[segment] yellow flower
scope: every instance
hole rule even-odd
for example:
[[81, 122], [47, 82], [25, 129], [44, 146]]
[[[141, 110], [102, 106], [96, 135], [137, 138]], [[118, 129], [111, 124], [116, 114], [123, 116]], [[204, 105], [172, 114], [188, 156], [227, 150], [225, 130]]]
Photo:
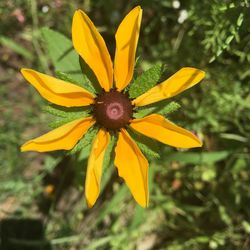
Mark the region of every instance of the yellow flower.
[[124, 179], [134, 198], [142, 207], [146, 207], [149, 201], [148, 186], [148, 162], [137, 145], [132, 139], [126, 130], [127, 126], [142, 134], [174, 147], [185, 148], [202, 147], [201, 141], [192, 133], [172, 123], [160, 115], [154, 114], [138, 119], [133, 119], [133, 107], [143, 106], [172, 97], [200, 82], [206, 74], [202, 71], [191, 67], [183, 68], [166, 80], [135, 99], [130, 100], [124, 90], [132, 79], [134, 69], [136, 49], [139, 35], [142, 15], [142, 10], [138, 5], [125, 17], [119, 26], [115, 36], [116, 42], [116, 48], [114, 62], [114, 68], [104, 40], [88, 16], [81, 10], [76, 11], [73, 18], [72, 31], [72, 37], [74, 48], [95, 74], [103, 91], [96, 96], [83, 88], [73, 84], [38, 72], [30, 69], [22, 69], [21, 72], [26, 80], [32, 84], [43, 97], [52, 103], [67, 107], [75, 107], [92, 105], [93, 111], [93, 116], [77, 119], [34, 139], [27, 142], [21, 147], [21, 151], [35, 151], [44, 152], [56, 150], [71, 150], [92, 125], [96, 124], [100, 128], [93, 142], [88, 162], [85, 186], [85, 194], [88, 206], [93, 207], [99, 195], [104, 155], [110, 140], [110, 131], [114, 131], [119, 136], [115, 149], [115, 166], [117, 167], [119, 176]]

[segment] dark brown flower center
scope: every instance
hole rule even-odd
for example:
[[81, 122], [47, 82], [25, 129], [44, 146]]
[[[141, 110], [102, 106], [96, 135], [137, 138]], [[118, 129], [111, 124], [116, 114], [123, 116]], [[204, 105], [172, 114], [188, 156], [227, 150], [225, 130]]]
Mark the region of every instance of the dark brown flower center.
[[98, 124], [108, 129], [119, 129], [127, 125], [132, 117], [133, 109], [133, 107], [129, 99], [125, 94], [112, 89], [110, 92], [103, 92], [97, 96], [94, 106], [94, 115]]

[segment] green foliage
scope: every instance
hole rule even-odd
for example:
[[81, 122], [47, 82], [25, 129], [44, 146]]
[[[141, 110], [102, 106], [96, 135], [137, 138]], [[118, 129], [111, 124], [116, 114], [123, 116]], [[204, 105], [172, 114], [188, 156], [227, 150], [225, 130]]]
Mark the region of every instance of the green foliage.
[[75, 154], [76, 152], [80, 152], [82, 150], [86, 150], [86, 147], [88, 152], [90, 148], [90, 146], [96, 135], [98, 131], [98, 128], [94, 126], [95, 127], [91, 127], [83, 137], [84, 138], [81, 138], [74, 148], [70, 151], [71, 154]]
[[92, 93], [96, 92], [95, 91], [94, 87], [93, 86], [85, 76], [84, 74], [83, 76], [80, 80], [76, 80], [70, 76], [71, 75], [65, 73], [61, 71], [56, 71], [56, 73], [57, 77], [61, 79], [62, 80], [73, 83], [82, 87], [84, 87], [84, 88]]
[[154, 113], [166, 116], [176, 111], [181, 107], [178, 103], [173, 101], [169, 103], [168, 99], [167, 101], [163, 101], [150, 105], [143, 107], [138, 107], [135, 112], [134, 115], [135, 118], [141, 118], [147, 115]]
[[55, 128], [56, 128], [63, 125], [64, 124], [77, 119], [85, 117], [90, 116], [89, 112], [91, 111], [87, 108], [79, 107], [68, 108], [52, 104], [51, 105], [45, 106], [43, 109], [43, 111], [55, 116], [55, 117], [51, 123], [49, 125], [50, 127]]
[[[197, 7], [200, 8], [200, 7], [193, 5], [191, 11], [191, 19], [205, 28], [205, 36], [202, 42], [206, 50], [210, 52], [213, 56], [211, 58], [209, 62], [213, 62], [216, 58], [220, 56], [224, 50], [230, 51], [231, 47], [231, 44], [234, 40], [239, 43], [240, 39], [239, 31], [243, 23], [244, 18], [245, 14], [242, 7], [237, 4], [232, 2], [226, 3], [219, 1], [214, 1], [214, 4], [204, 4], [207, 6], [202, 9], [199, 9], [199, 13]], [[201, 28], [197, 26], [193, 28], [196, 30]]]
[[100, 93], [101, 91], [101, 86], [100, 86], [96, 77], [92, 70], [90, 68], [80, 56], [79, 57], [79, 63], [83, 74], [86, 75], [86, 79], [88, 84], [90, 85], [92, 89], [90, 90], [94, 93]]
[[74, 82], [82, 83], [82, 84], [86, 82], [86, 80], [81, 72], [81, 69], [78, 60], [78, 56], [72, 46], [72, 41], [59, 32], [52, 30], [46, 27], [45, 27], [40, 31], [42, 31], [42, 35], [44, 40], [44, 45], [45, 45], [48, 52], [48, 54], [54, 66], [56, 71], [64, 72], [64, 73], [68, 75], [68, 78], [70, 78], [74, 80]]
[[151, 88], [157, 84], [160, 79], [162, 74], [163, 68], [162, 64], [158, 63], [159, 64], [156, 64], [146, 71], [144, 72], [135, 79], [129, 86], [129, 94], [130, 98], [134, 98], [144, 93]]
[[166, 161], [170, 162], [173, 161], [177, 160], [178, 162], [188, 164], [199, 164], [210, 165], [220, 161], [224, 160], [229, 156], [231, 152], [227, 151], [219, 151], [217, 152], [201, 152], [197, 153], [193, 152], [175, 152], [166, 158]]
[[129, 132], [133, 139], [139, 147], [145, 156], [149, 159], [160, 158], [160, 156], [158, 152], [159, 151], [159, 147], [158, 143], [151, 139], [146, 137], [141, 134], [137, 133], [130, 129], [129, 128]]
[[28, 60], [32, 60], [33, 59], [33, 55], [32, 54], [29, 50], [15, 42], [7, 37], [4, 36], [0, 36], [0, 44], [3, 46], [5, 46], [9, 48], [14, 51], [15, 51], [15, 53], [19, 54], [24, 57], [28, 59]]
[[109, 143], [105, 152], [103, 163], [103, 167], [104, 171], [108, 168], [112, 168], [110, 167], [113, 166], [114, 156], [114, 149], [117, 141], [117, 137], [116, 139], [115, 135], [111, 135], [111, 138]]
[[[48, 51], [50, 57], [57, 73], [57, 75], [60, 79], [74, 83], [83, 87], [90, 91], [90, 92], [95, 93], [95, 89], [92, 85], [96, 86], [96, 81], [93, 77], [93, 72], [90, 78], [91, 71], [92, 72], [89, 68], [79, 57], [72, 46], [72, 41], [60, 33], [52, 30], [45, 27], [42, 29], [42, 33], [45, 45]], [[79, 65], [79, 59], [81, 63]], [[85, 67], [82, 66], [85, 64]]]

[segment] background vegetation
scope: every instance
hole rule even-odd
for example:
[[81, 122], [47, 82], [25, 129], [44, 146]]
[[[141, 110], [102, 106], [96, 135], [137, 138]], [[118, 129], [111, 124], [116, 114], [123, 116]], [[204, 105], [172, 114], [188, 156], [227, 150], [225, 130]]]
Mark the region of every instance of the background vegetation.
[[[44, 243], [48, 243], [52, 249], [125, 249], [160, 249], [175, 250], [198, 249], [250, 249], [250, 142], [250, 15], [250, 4], [248, 0], [212, 0], [208, 1], [188, 0], [175, 1], [164, 0], [121, 1], [61, 0], [0, 0], [0, 191], [0, 218], [40, 218], [45, 228], [45, 234], [39, 249], [49, 249]], [[173, 99], [182, 106], [178, 111], [169, 114], [168, 118], [180, 125], [196, 132], [204, 140], [204, 148], [184, 151], [157, 144], [160, 159], [152, 152], [150, 164], [150, 205], [148, 209], [143, 209], [136, 205], [127, 188], [117, 176], [111, 160], [104, 174], [102, 193], [95, 208], [88, 210], [83, 195], [83, 188], [88, 148], [75, 154], [60, 152], [46, 154], [30, 153], [20, 153], [19, 146], [28, 139], [41, 134], [49, 129], [47, 122], [52, 117], [40, 109], [46, 104], [19, 74], [20, 67], [29, 67], [50, 74], [55, 74], [53, 61], [43, 27], [47, 27], [60, 32], [70, 38], [72, 15], [77, 8], [84, 9], [98, 27], [105, 39], [113, 56], [115, 47], [114, 34], [118, 25], [126, 13], [137, 4], [141, 5], [144, 11], [138, 51], [139, 58], [137, 73], [146, 70], [156, 63], [162, 63], [166, 66], [162, 77], [166, 78], [183, 66], [194, 66], [207, 72], [207, 78], [199, 85]], [[56, 46], [60, 47], [60, 42], [55, 42]]]

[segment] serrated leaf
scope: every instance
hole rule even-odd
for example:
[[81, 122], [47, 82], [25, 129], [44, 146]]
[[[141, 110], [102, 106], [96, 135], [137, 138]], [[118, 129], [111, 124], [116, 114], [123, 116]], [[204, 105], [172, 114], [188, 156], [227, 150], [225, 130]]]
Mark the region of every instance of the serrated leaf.
[[151, 88], [157, 84], [161, 77], [163, 68], [162, 64], [158, 64], [160, 63], [156, 64], [152, 67], [146, 71], [144, 72], [139, 76], [130, 84], [129, 91], [128, 90], [130, 98], [135, 98], [140, 95], [141, 95]]
[[145, 154], [146, 158], [151, 159], [160, 158], [159, 151], [159, 143], [154, 140], [136, 132], [130, 129], [129, 128], [129, 133], [133, 139], [139, 147], [141, 151]]
[[60, 71], [56, 71], [56, 73], [57, 77], [64, 81], [70, 82], [82, 87], [84, 87], [84, 88], [92, 93], [95, 93], [95, 89], [91, 83], [89, 81], [85, 75], [84, 74], [80, 81], [79, 79], [78, 81], [72, 78], [71, 76], [64, 72]]
[[62, 34], [56, 31], [54, 31], [46, 27], [41, 29], [42, 35], [45, 42], [45, 47], [47, 48], [49, 56], [56, 70], [64, 72], [69, 75], [70, 75], [70, 77], [80, 83], [83, 77], [80, 66], [78, 60], [78, 56], [77, 54], [72, 46], [72, 41]]
[[92, 92], [98, 93], [101, 92], [101, 87], [94, 73], [93, 72], [83, 59], [79, 56], [79, 62], [82, 72], [86, 78], [85, 80], [89, 83], [88, 84], [92, 86], [93, 90]]
[[82, 115], [89, 114], [90, 110], [90, 107], [65, 107], [53, 104], [42, 107], [44, 111], [55, 116], [59, 117], [66, 118], [70, 116], [74, 117], [78, 117]]
[[145, 154], [146, 158], [151, 159], [155, 159], [155, 158], [159, 159], [160, 157], [159, 153], [154, 150], [144, 143], [137, 141], [136, 142], [142, 152]]
[[76, 119], [90, 116], [90, 109], [86, 107], [76, 107], [68, 108], [52, 104], [53, 105], [50, 105], [43, 107], [43, 111], [44, 111], [56, 117], [49, 125], [51, 128], [56, 128], [61, 126]]
[[103, 170], [104, 172], [107, 168], [108, 166], [109, 168], [111, 164], [112, 166], [114, 155], [114, 150], [113, 152], [116, 143], [116, 139], [117, 140], [115, 136], [113, 135], [111, 135], [111, 138], [109, 143], [105, 152], [103, 163]]
[[158, 114], [164, 115], [165, 116], [176, 111], [181, 107], [178, 103], [173, 101], [169, 103], [166, 104], [167, 101], [163, 101], [155, 104], [149, 105], [147, 107], [143, 107], [139, 108], [136, 110], [138, 112], [134, 112], [133, 116], [135, 117], [133, 118], [141, 118], [145, 116], [153, 113]]
[[59, 118], [53, 120], [53, 121], [49, 123], [49, 127], [54, 129], [64, 125], [65, 124], [75, 120], [79, 118], [88, 117], [86, 116], [78, 116], [76, 117]]
[[87, 149], [89, 150], [91, 144], [98, 131], [98, 128], [95, 126], [94, 126], [90, 128], [84, 136], [84, 137], [80, 139], [74, 148], [69, 152], [70, 154], [74, 154], [79, 151]]

